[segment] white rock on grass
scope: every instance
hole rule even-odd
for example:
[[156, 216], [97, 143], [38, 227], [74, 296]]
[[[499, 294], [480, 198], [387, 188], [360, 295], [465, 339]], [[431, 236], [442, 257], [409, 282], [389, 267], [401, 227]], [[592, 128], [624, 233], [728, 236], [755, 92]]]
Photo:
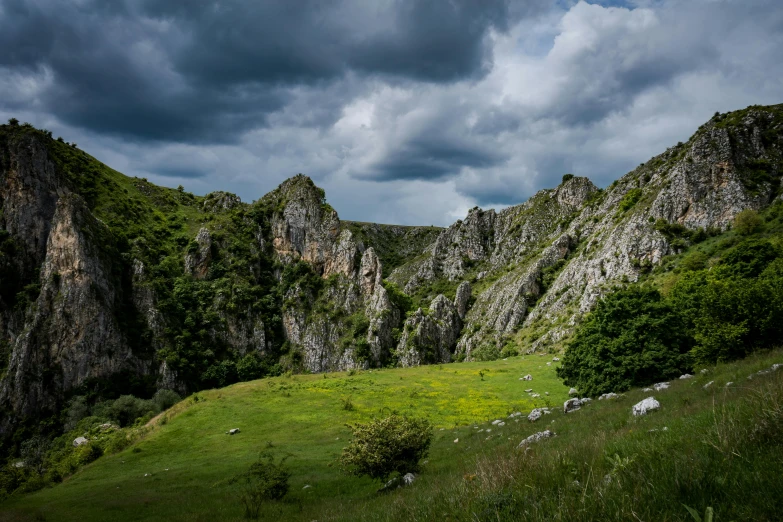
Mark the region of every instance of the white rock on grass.
[[590, 402], [592, 401], [592, 399], [588, 397], [584, 397], [580, 399], [581, 405], [585, 405]]
[[578, 410], [580, 409], [581, 403], [580, 399], [576, 398], [572, 398], [564, 402], [564, 408], [563, 406], [564, 413], [567, 413]]
[[649, 392], [653, 391], [653, 389], [648, 387], [649, 388], [645, 388], [641, 391], [645, 392]]
[[706, 375], [705, 374], [709, 373], [709, 370], [705, 368], [699, 371], [701, 372], [698, 372], [702, 375]]
[[678, 378], [681, 380], [689, 379], [693, 378], [693, 375], [687, 373], [682, 375]]
[[649, 397], [639, 402], [633, 406], [632, 411], [634, 416], [646, 415], [648, 412], [656, 410], [660, 408], [660, 403], [653, 397]]
[[74, 447], [78, 447], [89, 443], [88, 439], [84, 437], [77, 437], [77, 438], [73, 440], [73, 445]]
[[528, 393], [532, 392], [534, 390], [532, 389], [526, 389], [525, 392]]
[[599, 399], [597, 400], [608, 400], [617, 398], [619, 396], [615, 393], [611, 392], [603, 394], [597, 398]]
[[531, 412], [527, 417], [529, 421], [534, 422], [541, 418], [543, 416], [543, 412], [541, 409], [537, 408], [531, 411]]
[[733, 385], [734, 383], [730, 381], [725, 384], [725, 387], [729, 387]]
[[409, 485], [413, 483], [416, 478], [414, 474], [412, 473], [408, 473], [403, 476], [403, 482], [405, 485]]
[[529, 381], [532, 381], [533, 379], [532, 375], [528, 374], [521, 378], [521, 380]]
[[551, 360], [554, 362], [558, 362], [561, 360], [557, 357], [555, 357]]
[[240, 430], [237, 428], [233, 428], [235, 429], [230, 429], [226, 434], [233, 435], [240, 433]]
[[499, 419], [494, 420], [491, 424], [493, 425], [497, 425], [501, 423], [502, 421]]
[[511, 414], [510, 414], [508, 418], [514, 418], [522, 416], [522, 413], [520, 412], [515, 412]]
[[537, 442], [544, 439], [552, 437], [555, 434], [548, 430], [543, 430], [545, 431], [538, 432], [528, 437], [519, 443], [518, 448], [524, 447], [532, 443]]
[[540, 394], [536, 393], [532, 393], [531, 396], [533, 398], [540, 398]]
[[707, 390], [709, 388], [714, 384], [714, 381], [711, 381], [707, 383], [703, 386], [703, 389]]
[[671, 385], [667, 382], [661, 382], [653, 385], [653, 389], [656, 391], [661, 391], [669, 388], [670, 386]]
[[577, 389], [572, 387], [569, 391], [568, 394], [570, 396], [578, 395], [578, 391]]
[[303, 489], [308, 489], [312, 487], [312, 486], [308, 484], [306, 485], [301, 489], [305, 490]]

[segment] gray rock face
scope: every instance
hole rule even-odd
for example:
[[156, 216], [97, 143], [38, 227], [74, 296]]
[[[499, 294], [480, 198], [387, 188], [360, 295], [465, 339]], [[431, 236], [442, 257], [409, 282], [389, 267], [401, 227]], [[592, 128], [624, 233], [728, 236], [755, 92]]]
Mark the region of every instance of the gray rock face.
[[[40, 271], [41, 289], [36, 301], [28, 308], [23, 329], [13, 338], [11, 356], [6, 374], [0, 383], [0, 404], [17, 415], [32, 415], [56, 409], [64, 392], [79, 385], [88, 379], [106, 377], [121, 371], [143, 375], [150, 372], [150, 366], [132, 353], [117, 322], [114, 307], [116, 293], [110, 260], [104, 255], [101, 241], [107, 233], [105, 226], [93, 217], [80, 197], [62, 191], [50, 221], [43, 229], [48, 229], [45, 252]], [[0, 421], [0, 432], [14, 419], [13, 414]]]
[[212, 240], [209, 230], [205, 228], [201, 228], [195, 238], [196, 248], [185, 256], [185, 272], [199, 279], [206, 277], [211, 259]]
[[645, 415], [651, 411], [659, 409], [661, 405], [654, 397], [648, 397], [633, 406], [632, 410], [633, 416], [640, 416]]
[[402, 366], [414, 366], [422, 364], [451, 361], [452, 355], [461, 327], [461, 322], [456, 306], [442, 295], [438, 295], [431, 303], [428, 313], [419, 308], [411, 317], [406, 320], [397, 350], [399, 361]]
[[737, 213], [747, 208], [758, 209], [769, 203], [779, 181], [751, 187], [746, 174], [757, 159], [768, 162], [778, 178], [783, 170], [780, 152], [783, 142], [772, 112], [764, 108], [752, 109], [728, 128], [715, 118], [703, 126], [686, 144], [675, 146], [632, 171], [600, 193], [586, 178], [571, 178], [555, 189], [542, 191], [523, 204], [496, 212], [473, 209], [465, 219], [449, 227], [426, 251], [423, 259], [397, 269], [390, 278], [412, 292], [424, 281], [442, 280], [493, 281], [477, 293], [474, 305], [463, 318], [466, 326], [456, 351], [470, 360], [474, 350], [487, 346], [500, 350], [519, 329], [540, 328], [544, 333], [534, 340], [530, 350], [545, 348], [569, 335], [578, 319], [617, 283], [637, 280], [641, 272], [658, 265], [665, 256], [676, 252], [678, 247], [654, 227], [658, 219], [690, 228], [727, 228]]

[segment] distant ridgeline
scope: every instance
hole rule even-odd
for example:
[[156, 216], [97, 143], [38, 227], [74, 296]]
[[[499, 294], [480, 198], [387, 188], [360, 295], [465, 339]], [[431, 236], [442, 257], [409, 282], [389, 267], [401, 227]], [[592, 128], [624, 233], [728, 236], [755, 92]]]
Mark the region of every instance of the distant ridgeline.
[[0, 439], [8, 439], [16, 430], [59, 430], [61, 407], [74, 395], [92, 402], [128, 393], [147, 398], [163, 388], [182, 394], [283, 372], [323, 372], [356, 368], [489, 359], [530, 351], [560, 349], [592, 306], [616, 287], [672, 269], [671, 258], [696, 244], [731, 228], [737, 214], [748, 209], [765, 212], [780, 194], [783, 159], [783, 106], [756, 107], [713, 117], [690, 138], [648, 161], [602, 190], [583, 177], [566, 176], [557, 188], [540, 191], [527, 202], [498, 212], [476, 208], [447, 229], [343, 222], [308, 176], [296, 175], [256, 202], [244, 203], [231, 193], [217, 192], [201, 197], [121, 175], [72, 145], [16, 120], [0, 127]]

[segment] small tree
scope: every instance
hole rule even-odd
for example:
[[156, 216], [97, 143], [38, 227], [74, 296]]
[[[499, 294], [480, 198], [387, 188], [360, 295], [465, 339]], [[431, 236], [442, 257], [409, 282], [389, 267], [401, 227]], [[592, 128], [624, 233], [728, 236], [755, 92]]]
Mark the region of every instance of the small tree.
[[19, 122], [19, 120], [13, 117], [8, 120], [8, 124], [11, 126], [18, 126]]
[[388, 417], [363, 424], [349, 425], [353, 433], [353, 438], [347, 447], [343, 449], [340, 461], [344, 471], [350, 474], [360, 476], [364, 475], [384, 481], [394, 472], [401, 474], [420, 471], [420, 460], [427, 455], [432, 439], [432, 425], [428, 420], [407, 417], [394, 414]]
[[609, 295], [597, 304], [594, 310], [577, 329], [562, 358], [562, 364], [555, 372], [567, 385], [576, 387], [587, 396], [593, 396], [608, 392], [622, 392], [633, 386], [645, 385], [675, 377], [690, 369], [689, 351], [693, 343], [687, 331], [683, 318], [665, 301], [656, 289], [632, 286]]
[[266, 502], [282, 499], [288, 493], [290, 473], [284, 466], [287, 457], [282, 458], [277, 463], [269, 452], [263, 452], [257, 461], [251, 465], [250, 470], [239, 477], [240, 489], [240, 499], [245, 508], [245, 518], [257, 519], [262, 505]]
[[749, 235], [756, 231], [761, 226], [763, 222], [757, 211], [750, 209], [745, 209], [737, 214], [734, 219], [734, 227], [741, 235]]

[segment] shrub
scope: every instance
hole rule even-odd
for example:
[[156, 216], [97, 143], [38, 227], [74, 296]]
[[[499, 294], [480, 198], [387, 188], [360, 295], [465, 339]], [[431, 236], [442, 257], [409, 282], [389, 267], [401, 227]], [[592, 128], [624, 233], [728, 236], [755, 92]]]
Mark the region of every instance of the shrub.
[[574, 175], [570, 173], [569, 173], [562, 175], [562, 183], [564, 183], [574, 178]]
[[722, 256], [721, 263], [727, 267], [731, 274], [741, 277], [754, 277], [759, 275], [774, 260], [779, 256], [778, 250], [768, 241], [756, 239], [746, 239], [731, 249], [724, 255]]
[[164, 411], [168, 409], [181, 400], [180, 395], [171, 390], [163, 389], [156, 392], [152, 400], [156, 408], [157, 412]]
[[249, 471], [241, 475], [237, 480], [240, 485], [239, 497], [245, 509], [245, 517], [254, 519], [258, 518], [261, 506], [266, 502], [280, 500], [286, 495], [289, 489], [289, 479], [291, 474], [284, 466], [287, 457], [283, 457], [277, 463], [270, 453], [265, 452], [260, 455], [258, 460], [252, 464]]
[[578, 328], [572, 341], [568, 344], [561, 366], [557, 370], [558, 376], [564, 379], [565, 384], [576, 387], [586, 395], [593, 396], [608, 392], [624, 391], [633, 386], [645, 385], [657, 381], [675, 377], [690, 368], [690, 358], [688, 353], [693, 343], [687, 331], [683, 320], [655, 289], [636, 286], [632, 286], [611, 294], [598, 303], [593, 311]]
[[240, 381], [246, 381], [258, 379], [264, 376], [264, 367], [258, 356], [252, 353], [244, 356], [241, 360], [236, 363], [236, 369], [237, 375]]
[[428, 420], [407, 417], [394, 414], [388, 417], [363, 424], [349, 425], [353, 433], [353, 438], [347, 447], [343, 449], [340, 461], [344, 471], [350, 474], [360, 476], [364, 475], [384, 481], [393, 473], [403, 474], [418, 471], [420, 467], [420, 460], [427, 455], [432, 440], [432, 425]]
[[619, 203], [619, 210], [624, 213], [634, 207], [641, 197], [642, 193], [642, 189], [636, 188], [627, 192]]
[[737, 214], [734, 219], [734, 227], [741, 235], [749, 235], [756, 231], [761, 226], [763, 222], [757, 211], [750, 209], [745, 209]]
[[[676, 284], [672, 291], [671, 301], [676, 310], [684, 319], [696, 342], [693, 352], [695, 362], [710, 363], [728, 361], [743, 357], [758, 349], [771, 347], [778, 343], [783, 331], [783, 259], [778, 259], [767, 265], [761, 273], [755, 274], [763, 263], [753, 256], [737, 256], [742, 258], [734, 264], [688, 274]], [[739, 274], [749, 274], [742, 278]]]

